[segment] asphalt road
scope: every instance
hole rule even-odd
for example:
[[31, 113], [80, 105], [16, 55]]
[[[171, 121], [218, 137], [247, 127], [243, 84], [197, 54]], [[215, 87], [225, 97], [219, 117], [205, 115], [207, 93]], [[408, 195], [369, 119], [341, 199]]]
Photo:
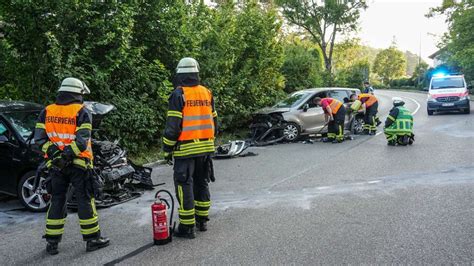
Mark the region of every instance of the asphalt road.
[[[384, 119], [390, 108], [392, 96], [403, 96], [408, 108], [415, 112], [415, 144], [410, 147], [388, 147], [382, 133], [374, 137], [359, 136], [342, 144], [317, 143], [313, 144], [285, 144], [253, 149], [259, 156], [215, 161], [217, 182], [211, 184], [213, 205], [210, 216], [209, 231], [204, 233], [199, 232], [194, 240], [177, 239], [165, 246], [150, 246], [152, 240], [150, 206], [154, 198], [151, 192], [136, 200], [117, 206], [99, 211], [102, 233], [111, 238], [111, 247], [87, 254], [79, 233], [78, 216], [74, 212], [69, 215], [59, 255], [52, 257], [45, 254], [43, 241], [44, 214], [34, 214], [19, 210], [15, 200], [0, 204], [0, 264], [95, 265], [117, 262], [124, 265], [197, 264], [223, 265], [232, 264], [341, 264], [346, 263], [395, 264], [474, 264], [474, 115], [444, 114], [428, 117], [426, 113], [426, 95], [418, 93], [377, 91], [381, 103], [380, 114]], [[168, 183], [167, 187], [171, 189], [172, 171], [170, 167], [154, 168], [154, 181]]]

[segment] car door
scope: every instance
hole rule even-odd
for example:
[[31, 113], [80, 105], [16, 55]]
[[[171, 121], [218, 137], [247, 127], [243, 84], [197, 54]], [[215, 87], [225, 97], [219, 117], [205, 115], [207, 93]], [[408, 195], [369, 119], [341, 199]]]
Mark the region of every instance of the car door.
[[9, 194], [16, 195], [16, 187], [17, 181], [16, 170], [20, 168], [19, 162], [17, 157], [16, 159], [16, 152], [18, 148], [18, 143], [11, 129], [9, 128], [7, 123], [0, 118], [0, 191]]
[[[309, 133], [315, 133], [319, 131], [325, 124], [325, 118], [323, 109], [320, 106], [316, 106], [313, 102], [313, 98], [318, 97], [322, 98], [326, 97], [326, 92], [320, 92], [310, 97], [302, 107], [298, 117], [301, 122], [303, 131]], [[307, 105], [308, 109], [306, 111], [303, 109], [304, 105]]]

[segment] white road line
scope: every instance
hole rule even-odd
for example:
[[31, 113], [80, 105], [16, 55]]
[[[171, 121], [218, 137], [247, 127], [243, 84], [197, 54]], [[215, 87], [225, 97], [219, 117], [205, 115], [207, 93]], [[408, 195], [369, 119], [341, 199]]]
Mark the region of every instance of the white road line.
[[373, 181], [368, 181], [367, 183], [369, 184], [373, 184], [381, 182], [381, 180], [375, 180]]
[[412, 111], [412, 115], [414, 115], [418, 112], [421, 107], [421, 106], [415, 99], [408, 97], [402, 96], [402, 98], [405, 98], [410, 100], [414, 102], [417, 106], [417, 107], [413, 113]]

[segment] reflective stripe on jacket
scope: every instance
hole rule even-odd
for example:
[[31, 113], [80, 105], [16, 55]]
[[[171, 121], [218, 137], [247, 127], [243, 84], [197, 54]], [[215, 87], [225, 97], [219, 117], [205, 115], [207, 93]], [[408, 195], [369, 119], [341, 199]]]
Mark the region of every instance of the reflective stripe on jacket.
[[[61, 150], [70, 145], [79, 158], [86, 158], [92, 161], [93, 157], [90, 138], [87, 144], [87, 149], [81, 152], [74, 141], [76, 137], [76, 131], [81, 128], [77, 128], [77, 116], [79, 112], [84, 106], [81, 104], [77, 104], [61, 105], [53, 104], [46, 107], [46, 114], [44, 126], [47, 135], [52, 144], [56, 145]], [[83, 164], [75, 159], [74, 164]]]
[[396, 107], [399, 111], [397, 117], [393, 117], [389, 115], [388, 119], [394, 121], [390, 126], [384, 129], [384, 132], [389, 134], [393, 134], [402, 135], [411, 134], [413, 131], [413, 117], [410, 111], [406, 108], [402, 106], [398, 107]]
[[376, 97], [374, 95], [367, 93], [363, 93], [358, 95], [358, 99], [363, 103], [365, 103], [366, 107], [370, 107], [371, 106], [378, 101]]
[[182, 111], [182, 131], [178, 139], [180, 141], [184, 141], [204, 139], [214, 139], [214, 123], [212, 105], [212, 95], [210, 91], [203, 86], [198, 85], [193, 87], [183, 87], [184, 107]]

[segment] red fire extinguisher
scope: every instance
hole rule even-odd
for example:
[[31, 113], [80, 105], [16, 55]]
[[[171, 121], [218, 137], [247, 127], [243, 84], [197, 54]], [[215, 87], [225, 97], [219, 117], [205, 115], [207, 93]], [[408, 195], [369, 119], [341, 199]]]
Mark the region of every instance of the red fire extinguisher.
[[[154, 245], [163, 245], [168, 243], [172, 241], [172, 232], [174, 231], [175, 225], [172, 220], [174, 212], [174, 201], [173, 197], [169, 191], [165, 190], [159, 190], [155, 195], [155, 201], [151, 207], [152, 212], [153, 232]], [[159, 193], [164, 193], [168, 194], [171, 200], [171, 204], [164, 198], [160, 197]], [[171, 209], [171, 215], [168, 224], [168, 209]]]

